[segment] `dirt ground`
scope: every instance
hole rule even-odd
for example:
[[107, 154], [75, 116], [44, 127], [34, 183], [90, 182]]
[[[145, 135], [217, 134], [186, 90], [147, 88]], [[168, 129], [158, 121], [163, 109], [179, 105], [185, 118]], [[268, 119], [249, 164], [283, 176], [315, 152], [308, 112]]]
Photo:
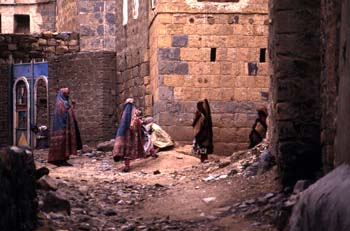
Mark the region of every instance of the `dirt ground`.
[[[259, 209], [258, 205], [251, 213], [241, 212], [237, 206], [245, 211], [243, 204], [247, 201], [254, 201], [270, 193], [275, 193], [279, 190], [275, 170], [268, 171], [263, 174], [247, 177], [240, 166], [244, 160], [251, 158], [248, 151], [243, 157], [231, 162], [229, 157], [210, 155], [209, 163], [200, 163], [198, 158], [189, 155], [192, 146], [180, 146], [171, 150], [159, 152], [159, 158], [149, 158], [132, 161], [132, 167], [131, 172], [125, 173], [121, 172], [124, 163], [114, 163], [110, 152], [97, 152], [93, 155], [84, 154], [72, 157], [69, 161], [73, 166], [57, 167], [46, 162], [47, 156], [47, 150], [35, 150], [35, 155], [37, 167], [47, 166], [50, 170], [49, 176], [58, 182], [58, 189], [71, 203], [71, 216], [60, 216], [50, 213], [42, 213], [41, 227], [37, 231], [50, 230], [171, 230], [221, 230], [254, 231], [263, 230], [270, 231], [277, 230], [263, 217], [259, 217]], [[111, 208], [116, 212], [112, 215], [103, 215]], [[208, 177], [216, 178], [211, 181]], [[41, 191], [40, 196], [46, 193]]]

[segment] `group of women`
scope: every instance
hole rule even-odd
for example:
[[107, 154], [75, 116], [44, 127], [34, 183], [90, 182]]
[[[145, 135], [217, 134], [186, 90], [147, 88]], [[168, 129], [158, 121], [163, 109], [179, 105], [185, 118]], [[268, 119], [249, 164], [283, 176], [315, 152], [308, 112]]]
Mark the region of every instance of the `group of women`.
[[[66, 165], [70, 155], [76, 154], [77, 150], [81, 149], [82, 143], [80, 138], [80, 134], [77, 122], [74, 113], [74, 104], [69, 101], [69, 88], [61, 88], [57, 94], [54, 115], [54, 119], [50, 142], [50, 147], [49, 151], [48, 162], [57, 165]], [[139, 112], [134, 103], [134, 99], [128, 98], [123, 105], [123, 109], [115, 139], [113, 151], [113, 157], [114, 161], [124, 161], [124, 172], [130, 171], [130, 160], [145, 157], [144, 140], [142, 130], [142, 123], [141, 119], [138, 115]], [[208, 154], [213, 153], [213, 136], [211, 112], [208, 100], [205, 99], [197, 102], [196, 109], [192, 125], [194, 134], [192, 153], [200, 157], [201, 162], [208, 162]]]

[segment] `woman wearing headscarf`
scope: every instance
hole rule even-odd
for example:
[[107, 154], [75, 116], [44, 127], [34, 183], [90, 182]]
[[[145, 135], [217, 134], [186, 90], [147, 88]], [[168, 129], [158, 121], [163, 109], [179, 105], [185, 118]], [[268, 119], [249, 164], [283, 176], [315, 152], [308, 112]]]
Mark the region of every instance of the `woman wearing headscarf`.
[[208, 154], [213, 153], [213, 137], [212, 124], [211, 113], [209, 103], [207, 99], [197, 102], [197, 109], [195, 113], [195, 116], [193, 121], [192, 126], [194, 130], [194, 137], [193, 152], [200, 156], [201, 162], [208, 160]]
[[267, 125], [266, 120], [268, 115], [267, 108], [264, 106], [257, 108], [258, 117], [253, 125], [252, 130], [249, 135], [249, 139], [250, 143], [249, 144], [249, 148], [252, 148], [261, 142], [266, 136], [267, 129]]
[[61, 88], [58, 92], [56, 99], [54, 113], [54, 118], [52, 130], [50, 140], [50, 145], [49, 149], [48, 162], [58, 165], [66, 165], [70, 155], [74, 155], [77, 154], [77, 150], [82, 148], [82, 144], [79, 130], [77, 122], [75, 118], [73, 107], [69, 100], [69, 88]]
[[134, 104], [134, 100], [132, 98], [128, 98], [125, 102], [123, 108], [123, 112], [120, 121], [115, 140], [113, 151], [114, 161], [124, 160], [125, 166], [123, 170], [125, 172], [130, 171], [130, 160], [144, 157], [145, 155], [143, 144], [143, 140], [141, 126], [141, 121], [138, 116], [138, 111]]

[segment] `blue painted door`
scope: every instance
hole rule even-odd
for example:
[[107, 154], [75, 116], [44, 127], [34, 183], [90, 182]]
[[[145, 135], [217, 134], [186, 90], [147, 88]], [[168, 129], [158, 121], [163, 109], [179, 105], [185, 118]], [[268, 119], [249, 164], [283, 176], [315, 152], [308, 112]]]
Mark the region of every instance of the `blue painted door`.
[[48, 62], [33, 62], [27, 63], [13, 64], [13, 87], [12, 91], [13, 101], [13, 145], [20, 145], [29, 146], [33, 148], [35, 145], [35, 135], [32, 128], [36, 125], [36, 102], [37, 104], [36, 96], [37, 98], [36, 90], [37, 82], [43, 79], [46, 84], [47, 89], [48, 66]]

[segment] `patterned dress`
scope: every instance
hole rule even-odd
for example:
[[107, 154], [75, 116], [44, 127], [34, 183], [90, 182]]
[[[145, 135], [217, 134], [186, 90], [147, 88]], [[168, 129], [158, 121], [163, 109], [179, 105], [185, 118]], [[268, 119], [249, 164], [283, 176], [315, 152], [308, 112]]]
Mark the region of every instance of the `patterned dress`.
[[49, 150], [48, 161], [53, 163], [59, 161], [64, 161], [68, 160], [70, 155], [74, 155], [77, 153], [77, 149], [81, 147], [81, 142], [79, 130], [75, 117], [73, 109], [67, 98], [64, 94], [69, 91], [68, 88], [61, 88], [57, 94], [55, 107], [54, 114], [54, 119], [53, 126], [50, 138], [50, 145]]
[[120, 124], [118, 128], [116, 136], [114, 145], [113, 152], [114, 159], [125, 159], [130, 160], [145, 157], [145, 152], [144, 152], [141, 122], [137, 115], [137, 110], [135, 106], [131, 103], [125, 103], [123, 111], [122, 116], [120, 120]]

